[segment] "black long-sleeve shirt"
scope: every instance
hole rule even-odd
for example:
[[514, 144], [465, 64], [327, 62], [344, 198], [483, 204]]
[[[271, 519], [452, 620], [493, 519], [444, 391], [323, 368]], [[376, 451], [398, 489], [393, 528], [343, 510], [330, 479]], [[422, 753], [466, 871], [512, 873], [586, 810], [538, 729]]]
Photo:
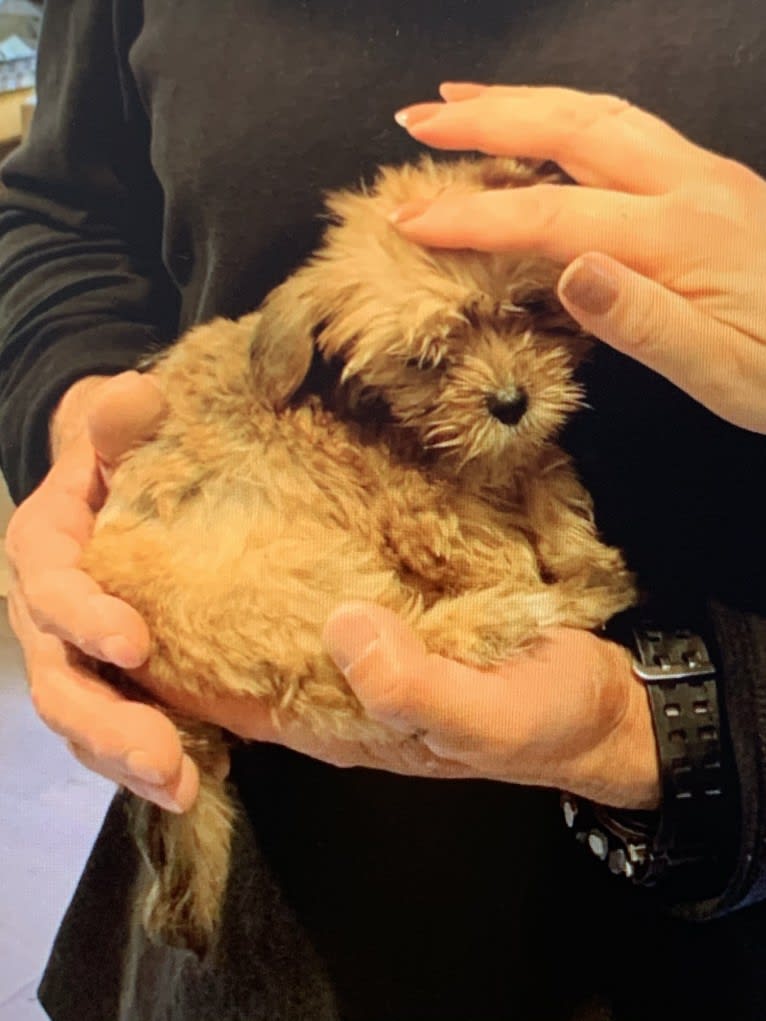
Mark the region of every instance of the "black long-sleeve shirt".
[[[712, 620], [722, 661], [722, 691], [742, 795], [737, 854], [723, 890], [682, 908], [687, 917], [718, 917], [702, 926], [669, 914], [662, 897], [631, 890], [574, 848], [560, 821], [555, 793], [491, 783], [422, 781], [361, 770], [339, 771], [278, 748], [252, 747], [235, 755], [233, 775], [247, 811], [230, 886], [224, 944], [215, 968], [206, 973], [180, 952], [145, 947], [130, 916], [131, 891], [138, 864], [126, 833], [122, 798], [111, 811], [54, 949], [42, 993], [55, 1020], [284, 1018], [406, 1021], [410, 1019], [565, 1019], [586, 1002], [594, 1018], [765, 1016], [766, 899], [766, 558], [759, 505], [766, 441], [722, 424], [667, 383], [607, 349], [599, 349], [588, 373], [590, 411], [574, 422], [566, 439], [593, 494], [605, 536], [625, 549], [642, 582], [677, 620]], [[420, 150], [391, 120], [395, 108], [434, 95], [440, 79], [549, 82], [617, 93], [659, 113], [694, 139], [766, 172], [766, 138], [756, 97], [766, 86], [766, 44], [758, 2], [744, 0], [706, 11], [690, 0], [591, 0], [585, 3], [477, 0], [386, 0], [380, 3], [297, 0], [49, 0], [39, 60], [38, 106], [30, 138], [4, 166], [0, 220], [0, 461], [16, 500], [27, 495], [46, 472], [49, 413], [66, 386], [86, 373], [120, 371], [194, 321], [249, 310], [311, 250], [320, 234], [321, 191], [369, 178], [377, 164], [413, 158]]]

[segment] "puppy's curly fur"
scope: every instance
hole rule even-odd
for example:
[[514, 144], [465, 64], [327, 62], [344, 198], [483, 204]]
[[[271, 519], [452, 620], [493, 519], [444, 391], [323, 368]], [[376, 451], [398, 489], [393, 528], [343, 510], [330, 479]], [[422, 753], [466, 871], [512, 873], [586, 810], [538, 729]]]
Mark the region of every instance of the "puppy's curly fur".
[[[219, 319], [191, 330], [150, 367], [168, 398], [169, 414], [155, 439], [132, 452], [119, 468], [81, 565], [108, 591], [131, 603], [151, 625], [151, 658], [129, 678], [171, 706], [180, 690], [213, 699], [225, 694], [260, 698], [278, 725], [298, 722], [316, 732], [367, 745], [402, 741], [402, 737], [369, 720], [320, 644], [321, 627], [336, 604], [349, 599], [372, 600], [400, 613], [434, 653], [483, 667], [506, 659], [553, 624], [593, 629], [633, 600], [632, 582], [619, 553], [596, 536], [590, 500], [555, 440], [557, 430], [583, 397], [572, 375], [588, 343], [555, 299], [556, 267], [538, 258], [423, 249], [406, 242], [386, 219], [397, 204], [441, 193], [525, 186], [542, 179], [541, 172], [510, 160], [424, 161], [418, 165], [383, 169], [371, 189], [334, 194], [327, 202], [332, 220], [319, 253], [267, 298], [260, 310], [235, 322]], [[203, 780], [198, 804], [184, 817], [169, 816], [147, 806], [140, 811], [141, 844], [157, 876], [144, 910], [147, 929], [158, 937], [205, 952], [215, 935], [226, 877], [233, 812], [224, 782], [214, 768], [215, 752], [226, 739], [219, 729], [175, 716]]]

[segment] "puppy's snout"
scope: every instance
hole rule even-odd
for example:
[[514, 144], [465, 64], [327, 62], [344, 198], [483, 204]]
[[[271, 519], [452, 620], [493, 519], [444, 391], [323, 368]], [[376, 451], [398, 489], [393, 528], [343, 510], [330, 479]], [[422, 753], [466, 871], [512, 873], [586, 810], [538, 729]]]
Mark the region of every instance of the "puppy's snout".
[[519, 390], [512, 393], [503, 393], [491, 395], [487, 399], [488, 410], [491, 415], [504, 425], [509, 426], [516, 425], [524, 415], [528, 406], [528, 396], [524, 390]]

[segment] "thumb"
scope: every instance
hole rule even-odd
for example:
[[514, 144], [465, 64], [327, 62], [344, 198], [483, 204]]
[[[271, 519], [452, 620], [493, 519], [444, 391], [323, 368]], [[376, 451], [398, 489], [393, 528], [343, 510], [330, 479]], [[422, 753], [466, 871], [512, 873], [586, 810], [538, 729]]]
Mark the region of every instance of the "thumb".
[[409, 734], [423, 725], [429, 699], [426, 690], [430, 682], [429, 657], [424, 644], [394, 612], [374, 604], [352, 602], [339, 607], [328, 620], [323, 633], [325, 648], [347, 680], [369, 717]]
[[567, 310], [583, 328], [607, 344], [664, 376], [706, 406], [712, 407], [707, 398], [720, 389], [721, 347], [726, 339], [726, 327], [712, 321], [684, 298], [605, 255], [593, 252], [578, 257], [563, 271], [558, 284], [558, 296]]
[[407, 735], [418, 734], [433, 752], [443, 757], [459, 757], [471, 743], [472, 737], [502, 730], [504, 734], [518, 733], [524, 723], [524, 706], [519, 715], [519, 700], [503, 671], [479, 670], [429, 651], [422, 639], [395, 613], [379, 605], [353, 602], [339, 607], [328, 620], [323, 635], [325, 649], [342, 672], [369, 717]]
[[106, 380], [94, 395], [88, 418], [89, 437], [103, 469], [108, 476], [127, 451], [152, 437], [167, 414], [167, 403], [156, 381], [150, 375], [131, 370]]

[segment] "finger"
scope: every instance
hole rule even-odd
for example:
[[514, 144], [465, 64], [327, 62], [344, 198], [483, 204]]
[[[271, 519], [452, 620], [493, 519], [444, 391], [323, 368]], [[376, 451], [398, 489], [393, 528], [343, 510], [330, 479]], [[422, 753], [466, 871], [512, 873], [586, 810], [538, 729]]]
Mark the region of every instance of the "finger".
[[162, 713], [147, 705], [128, 701], [111, 686], [72, 658], [61, 641], [36, 629], [17, 591], [12, 589], [8, 599], [9, 618], [23, 650], [31, 697], [37, 713], [50, 729], [72, 741], [119, 774], [158, 784], [169, 783], [178, 776], [183, 755], [179, 736], [173, 724]]
[[86, 574], [70, 564], [81, 556], [81, 546], [71, 536], [57, 532], [42, 525], [36, 529], [32, 520], [24, 542], [15, 531], [8, 544], [21, 596], [31, 619], [39, 630], [67, 641], [87, 654], [126, 668], [139, 666], [149, 654], [151, 640], [146, 623], [132, 607], [115, 597], [105, 594], [95, 581]]
[[766, 406], [760, 397], [766, 389], [766, 358], [761, 345], [702, 312], [686, 299], [620, 264], [597, 253], [589, 253], [569, 266], [561, 276], [558, 289], [563, 304], [584, 328], [605, 342], [664, 376], [710, 410], [733, 424], [759, 432], [766, 432]]
[[463, 764], [453, 762], [444, 757], [437, 759], [431, 751], [420, 742], [412, 740], [411, 731], [405, 731], [406, 740], [374, 742], [334, 737], [325, 732], [318, 734], [306, 726], [305, 721], [278, 719], [269, 705], [255, 698], [219, 698], [207, 705], [202, 699], [183, 696], [176, 706], [181, 710], [216, 723], [246, 740], [277, 744], [339, 768], [362, 767], [380, 769], [399, 774], [446, 778], [464, 778], [474, 773]]
[[428, 204], [419, 203], [401, 207], [390, 218], [397, 230], [412, 241], [435, 248], [467, 248], [481, 251], [534, 253], [565, 264], [590, 249], [605, 252], [639, 270], [651, 270], [657, 261], [658, 237], [663, 237], [663, 260], [670, 261], [673, 253], [667, 250], [679, 243], [676, 234], [669, 230], [662, 200], [555, 184], [539, 184], [525, 188], [487, 191], [464, 195], [443, 195]]
[[147, 625], [136, 611], [122, 600], [104, 593], [95, 581], [83, 572], [72, 568], [52, 569], [38, 574], [22, 590], [33, 621], [40, 630], [69, 643], [86, 654], [126, 669], [135, 668], [142, 664], [149, 654], [151, 641]]
[[698, 166], [701, 156], [713, 159], [713, 155], [698, 147], [662, 120], [620, 98], [552, 87], [492, 86], [457, 102], [417, 104], [397, 112], [396, 119], [414, 138], [436, 148], [474, 150], [493, 155], [554, 160], [574, 179], [582, 184], [644, 194], [658, 194], [674, 188], [693, 162]]
[[89, 435], [101, 465], [108, 477], [127, 451], [153, 437], [167, 414], [167, 402], [155, 379], [151, 375], [130, 371], [121, 374], [105, 382], [95, 395], [88, 419]]
[[38, 663], [28, 677], [35, 710], [48, 728], [71, 741], [101, 764], [100, 770], [113, 777], [130, 778], [132, 782], [140, 781], [159, 786], [176, 783], [182, 772], [184, 757], [178, 732], [168, 718], [151, 706], [127, 700], [97, 678], [67, 666], [56, 666]]
[[423, 642], [392, 612], [373, 605], [352, 603], [340, 608], [329, 619], [323, 631], [323, 642], [329, 654], [346, 678], [370, 718], [409, 735], [424, 726], [427, 709], [423, 702], [430, 673], [427, 653]]
[[93, 468], [83, 468], [83, 460], [66, 451], [44, 482], [16, 512], [9, 523], [5, 544], [9, 561], [21, 587], [31, 616], [37, 627], [68, 641], [85, 652], [124, 667], [136, 666], [148, 656], [150, 639], [146, 625], [137, 612], [121, 601], [105, 594], [96, 583], [76, 566], [93, 528], [94, 514], [88, 503]]
[[487, 85], [473, 82], [442, 82], [439, 87], [439, 94], [445, 102], [458, 102], [463, 100], [476, 98], [489, 88]]
[[139, 797], [149, 801], [168, 811], [179, 813], [187, 811], [195, 801], [199, 790], [199, 774], [195, 764], [187, 755], [183, 758], [180, 769], [176, 777], [166, 785], [161, 786], [143, 781], [134, 774], [124, 774], [118, 767], [95, 756], [86, 749], [71, 741], [67, 741], [69, 750], [84, 767], [129, 790]]
[[35, 505], [44, 501], [49, 495], [60, 494], [75, 497], [78, 502], [93, 513], [97, 512], [103, 504], [106, 495], [106, 491], [100, 472], [96, 453], [89, 439], [83, 434], [74, 441], [68, 444], [53, 463], [51, 468], [38, 488], [27, 500]]
[[291, 721], [263, 732], [257, 739], [271, 743], [276, 743], [339, 768], [365, 767], [402, 775], [449, 779], [464, 779], [475, 775], [475, 771], [465, 764], [442, 755], [438, 756], [421, 740], [421, 736], [405, 728], [401, 735], [385, 737], [378, 741], [338, 738], [328, 736], [326, 732], [319, 735], [306, 728], [305, 722]]
[[[589, 719], [591, 707], [588, 696], [574, 689], [555, 691], [555, 706], [550, 706], [549, 685], [537, 683], [534, 688], [519, 683], [520, 659], [515, 662], [516, 684], [502, 671], [483, 671], [428, 653], [422, 641], [394, 614], [382, 607], [363, 604], [350, 604], [333, 613], [324, 631], [325, 646], [370, 716], [404, 733], [422, 732], [422, 739], [432, 751], [464, 761], [475, 751], [486, 757], [490, 751], [509, 755], [516, 748], [556, 731], [555, 720]], [[530, 660], [537, 681], [549, 671], [564, 671], [568, 651], [555, 649], [545, 657]]]

